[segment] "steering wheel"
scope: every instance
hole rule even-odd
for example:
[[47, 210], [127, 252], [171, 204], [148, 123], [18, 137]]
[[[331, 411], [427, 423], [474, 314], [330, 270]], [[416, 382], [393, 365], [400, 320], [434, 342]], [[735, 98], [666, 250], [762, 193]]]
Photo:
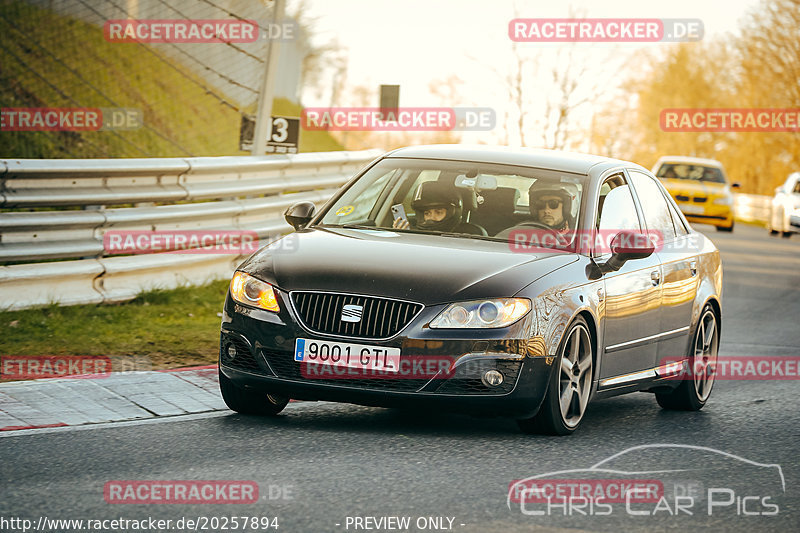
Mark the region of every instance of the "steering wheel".
[[554, 232], [555, 234], [556, 230], [555, 229], [545, 224], [533, 221], [528, 221], [518, 224], [517, 227], [525, 226], [523, 227], [535, 227]]

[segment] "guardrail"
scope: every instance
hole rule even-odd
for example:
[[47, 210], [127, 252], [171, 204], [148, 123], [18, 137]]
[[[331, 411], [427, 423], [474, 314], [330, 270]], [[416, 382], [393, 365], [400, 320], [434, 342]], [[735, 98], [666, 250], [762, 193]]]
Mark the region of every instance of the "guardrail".
[[772, 197], [768, 196], [739, 193], [734, 193], [734, 207], [735, 217], [740, 220], [751, 222], [767, 222], [770, 215]]
[[297, 201], [307, 200], [321, 205], [358, 170], [382, 153], [376, 150], [353, 152], [328, 152], [278, 156], [153, 159], [60, 160], [0, 160], [0, 208], [62, 208], [58, 210], [12, 211], [0, 213], [0, 263], [19, 263], [0, 267], [0, 308], [19, 309], [54, 303], [63, 305], [122, 301], [132, 298], [142, 290], [196, 284], [229, 276], [244, 255], [156, 253], [121, 257], [109, 257], [102, 241], [108, 231], [157, 231], [200, 230], [256, 232], [262, 244], [292, 230], [282, 217], [283, 210]]

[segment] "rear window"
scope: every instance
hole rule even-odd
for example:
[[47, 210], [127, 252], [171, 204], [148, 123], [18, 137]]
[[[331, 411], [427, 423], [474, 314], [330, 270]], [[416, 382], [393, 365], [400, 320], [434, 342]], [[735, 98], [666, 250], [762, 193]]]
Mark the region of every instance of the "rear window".
[[665, 179], [683, 179], [725, 184], [726, 182], [721, 170], [719, 168], [706, 166], [697, 164], [677, 163], [663, 163], [656, 173], [657, 177]]

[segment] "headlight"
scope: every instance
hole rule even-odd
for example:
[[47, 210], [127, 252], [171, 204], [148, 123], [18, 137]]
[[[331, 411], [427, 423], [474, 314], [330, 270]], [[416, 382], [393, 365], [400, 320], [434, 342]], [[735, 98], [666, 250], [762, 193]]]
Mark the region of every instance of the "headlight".
[[243, 304], [256, 307], [277, 313], [280, 309], [272, 286], [243, 272], [236, 271], [231, 281], [230, 288], [231, 295], [234, 300]]
[[733, 204], [733, 199], [730, 197], [719, 197], [714, 200], [713, 203], [717, 205], [729, 205], [729, 206]]
[[502, 299], [496, 299], [478, 300], [451, 304], [440, 313], [430, 324], [430, 328], [494, 328], [505, 327], [515, 322], [527, 314], [531, 308], [531, 301], [526, 298], [506, 298]]

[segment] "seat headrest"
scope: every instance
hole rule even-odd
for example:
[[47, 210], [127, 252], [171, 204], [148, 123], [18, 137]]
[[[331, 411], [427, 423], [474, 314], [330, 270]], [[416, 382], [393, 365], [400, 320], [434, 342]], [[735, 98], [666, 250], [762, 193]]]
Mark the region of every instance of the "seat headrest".
[[520, 193], [518, 189], [511, 187], [499, 187], [494, 190], [481, 191], [481, 195], [485, 198], [482, 206], [497, 211], [513, 213], [520, 197]]

